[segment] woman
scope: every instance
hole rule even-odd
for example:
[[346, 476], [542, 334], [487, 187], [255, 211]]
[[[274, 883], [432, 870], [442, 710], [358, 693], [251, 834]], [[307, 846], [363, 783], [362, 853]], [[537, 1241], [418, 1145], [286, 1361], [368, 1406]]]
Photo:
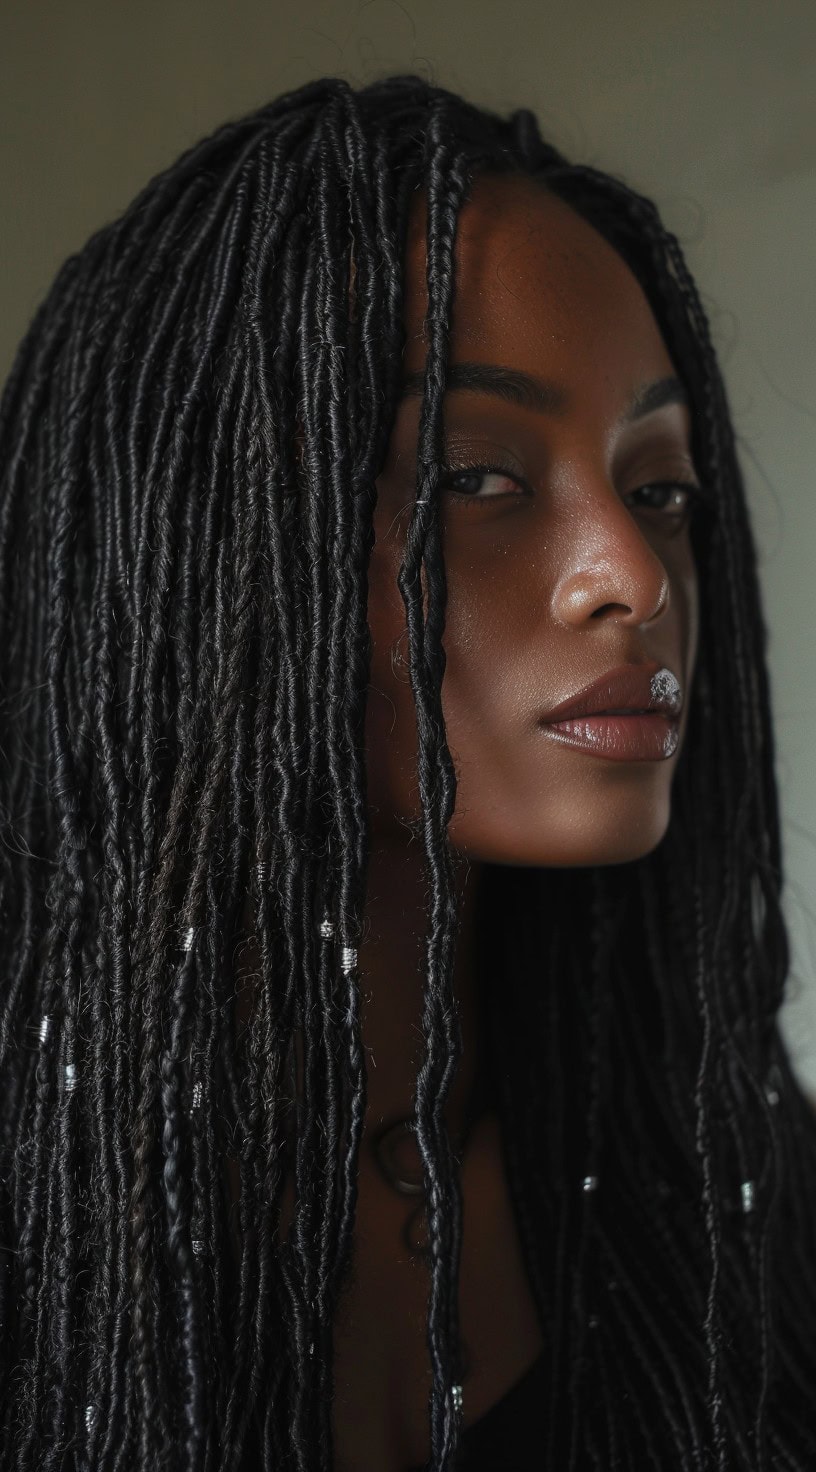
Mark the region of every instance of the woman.
[[65, 266], [21, 348], [4, 400], [0, 535], [2, 670], [3, 1469], [453, 1468], [806, 1469], [816, 1451], [810, 1396], [816, 1362], [815, 1129], [776, 1029], [787, 963], [772, 736], [754, 551], [722, 384], [698, 298], [678, 248], [649, 203], [609, 176], [569, 164], [542, 140], [528, 111], [502, 120], [409, 76], [356, 91], [331, 79], [300, 89], [194, 147]]

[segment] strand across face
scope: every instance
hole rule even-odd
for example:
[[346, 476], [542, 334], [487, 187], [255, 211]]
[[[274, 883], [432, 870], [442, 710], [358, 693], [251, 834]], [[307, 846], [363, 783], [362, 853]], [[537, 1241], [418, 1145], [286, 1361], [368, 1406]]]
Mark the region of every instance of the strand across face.
[[[686, 727], [698, 628], [697, 584], [689, 531], [698, 482], [692, 458], [690, 414], [670, 356], [641, 286], [618, 254], [588, 223], [532, 179], [485, 176], [460, 214], [445, 430], [441, 520], [448, 587], [442, 705], [458, 786], [449, 832], [453, 847], [479, 861], [537, 866], [613, 864], [635, 859], [655, 848], [668, 826], [672, 782]], [[373, 661], [366, 722], [371, 833], [384, 835], [421, 814], [416, 769], [416, 717], [409, 677], [405, 614], [397, 582], [415, 484], [426, 305], [424, 201], [419, 201], [409, 233], [406, 270], [405, 385], [378, 490], [369, 590]]]

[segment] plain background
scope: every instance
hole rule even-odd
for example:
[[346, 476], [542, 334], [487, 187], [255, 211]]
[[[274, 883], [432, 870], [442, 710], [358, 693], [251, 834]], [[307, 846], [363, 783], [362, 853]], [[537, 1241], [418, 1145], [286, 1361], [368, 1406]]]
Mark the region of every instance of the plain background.
[[142, 0], [138, 7], [94, 0], [66, 5], [4, 2], [0, 9], [0, 376], [4, 378], [17, 342], [63, 258], [127, 205], [143, 183], [197, 138], [285, 90], [322, 75], [341, 75], [357, 85], [389, 73], [415, 71], [498, 110], [532, 106], [548, 136], [571, 157], [616, 172], [657, 201], [667, 223], [679, 236], [702, 291], [728, 385], [759, 547], [770, 655], [786, 857], [786, 907], [794, 953], [783, 1023], [802, 1079], [816, 1091], [816, 768], [812, 730], [816, 712], [816, 589], [812, 572], [816, 533], [816, 364], [814, 307], [816, 264], [816, 6], [812, 0], [409, 0]]

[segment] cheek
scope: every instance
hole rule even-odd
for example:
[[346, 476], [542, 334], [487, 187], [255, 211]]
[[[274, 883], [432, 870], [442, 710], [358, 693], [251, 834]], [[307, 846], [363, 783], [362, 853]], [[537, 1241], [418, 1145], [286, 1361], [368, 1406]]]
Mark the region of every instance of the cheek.
[[395, 814], [403, 818], [418, 816], [420, 812], [416, 790], [416, 721], [414, 700], [410, 682], [408, 637], [404, 608], [397, 584], [399, 557], [387, 548], [375, 548], [370, 563], [368, 601], [368, 618], [372, 642], [371, 670], [366, 707], [365, 737], [368, 793], [373, 822], [386, 820]]
[[675, 603], [677, 620], [684, 635], [687, 654], [686, 663], [686, 689], [690, 683], [696, 660], [699, 632], [699, 581], [693, 553], [688, 542], [682, 556], [670, 571], [672, 597]]
[[448, 578], [449, 596], [443, 644], [446, 658], [442, 700], [448, 743], [460, 778], [466, 773], [483, 791], [493, 785], [500, 770], [507, 781], [508, 743], [518, 731], [520, 716], [534, 698], [535, 668], [547, 659], [530, 621], [528, 604], [494, 576], [488, 579], [459, 577], [452, 571]]
[[[497, 588], [495, 578], [475, 577], [473, 568], [447, 567], [448, 595], [443, 643], [446, 662], [441, 698], [448, 742], [459, 777], [465, 769], [477, 783], [490, 778], [506, 749], [508, 725], [512, 720], [508, 705], [518, 704], [523, 633], [500, 614], [507, 604], [506, 589]], [[371, 671], [366, 710], [366, 746], [369, 801], [373, 818], [383, 821], [390, 815], [413, 819], [421, 816], [417, 777], [416, 711], [409, 670], [409, 646], [404, 607], [397, 583], [400, 564], [400, 547], [387, 540], [375, 545], [369, 569], [368, 618], [372, 641]]]

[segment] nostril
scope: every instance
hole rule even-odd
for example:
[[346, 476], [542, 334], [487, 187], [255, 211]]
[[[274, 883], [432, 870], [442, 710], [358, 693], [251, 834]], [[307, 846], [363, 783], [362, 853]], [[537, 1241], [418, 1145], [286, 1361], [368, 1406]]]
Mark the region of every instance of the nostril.
[[605, 617], [607, 614], [621, 612], [629, 617], [633, 613], [630, 606], [620, 603], [614, 603], [610, 602], [593, 611], [591, 617], [596, 619]]

